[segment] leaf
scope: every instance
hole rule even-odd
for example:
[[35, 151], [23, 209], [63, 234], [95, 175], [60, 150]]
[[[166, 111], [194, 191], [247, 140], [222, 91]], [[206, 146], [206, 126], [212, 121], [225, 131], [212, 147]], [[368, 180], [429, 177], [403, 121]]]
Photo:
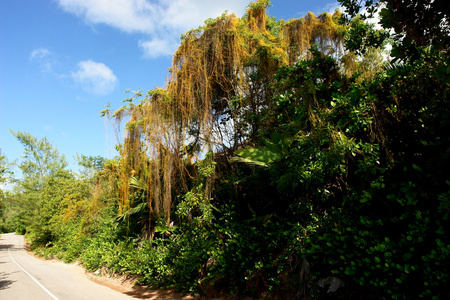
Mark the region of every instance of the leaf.
[[249, 159], [243, 157], [235, 156], [237, 157], [233, 157], [229, 160], [233, 163], [239, 162], [240, 163], [245, 163], [251, 165], [261, 166], [264, 167], [268, 167], [268, 165], [262, 162], [260, 162]]
[[105, 110], [100, 111], [100, 116], [103, 117], [106, 115], [108, 115], [109, 111], [108, 109], [103, 109]]
[[147, 205], [147, 203], [143, 202], [145, 203], [141, 203], [135, 207], [129, 210], [128, 214], [131, 215], [137, 214], [142, 212], [146, 209]]
[[117, 224], [123, 222], [131, 215], [142, 213], [146, 209], [147, 205], [148, 204], [144, 202], [139, 204], [135, 207], [128, 210], [123, 213], [115, 218], [114, 223]]
[[234, 157], [230, 160], [233, 162], [239, 162], [256, 165], [266, 167], [274, 161], [282, 158], [281, 154], [267, 148], [266, 147], [258, 148], [248, 147], [250, 148], [240, 149], [234, 152], [240, 157]]
[[155, 232], [163, 232], [170, 231], [170, 228], [167, 226], [156, 226], [155, 228]]
[[148, 188], [144, 181], [139, 180], [136, 176], [132, 176], [130, 180], [130, 187], [134, 187], [134, 188], [146, 191]]

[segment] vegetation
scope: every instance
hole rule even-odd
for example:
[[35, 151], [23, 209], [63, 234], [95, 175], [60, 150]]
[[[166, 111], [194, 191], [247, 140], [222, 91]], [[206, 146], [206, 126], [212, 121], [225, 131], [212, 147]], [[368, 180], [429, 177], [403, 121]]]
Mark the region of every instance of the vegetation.
[[[395, 0], [365, 1], [366, 14], [359, 14], [360, 0], [342, 0], [347, 16], [338, 12], [284, 21], [266, 15], [267, 0], [251, 3], [242, 19], [228, 14], [206, 21], [204, 26], [185, 33], [175, 55], [165, 88], [134, 93], [118, 111], [103, 110], [101, 114], [117, 121], [126, 120], [126, 138], [118, 147], [121, 156], [112, 160], [80, 155], [81, 175], [68, 171], [65, 159], [45, 138], [40, 140], [26, 133], [12, 132], [25, 148], [25, 155], [19, 167], [24, 175], [12, 191], [0, 194], [0, 229], [27, 233], [36, 252], [68, 261], [78, 260], [90, 271], [103, 269], [113, 273], [137, 275], [140, 283], [213, 297], [226, 293], [258, 297], [265, 296], [284, 299], [361, 298], [385, 299], [440, 298], [448, 297], [450, 247], [450, 177], [444, 166], [450, 164], [450, 103], [449, 16], [442, 1], [435, 0], [424, 6], [416, 0], [404, 5]], [[382, 31], [366, 22], [379, 7]], [[1, 180], [9, 176], [7, 159], [0, 155]], [[387, 42], [392, 46], [388, 56], [383, 49]]]

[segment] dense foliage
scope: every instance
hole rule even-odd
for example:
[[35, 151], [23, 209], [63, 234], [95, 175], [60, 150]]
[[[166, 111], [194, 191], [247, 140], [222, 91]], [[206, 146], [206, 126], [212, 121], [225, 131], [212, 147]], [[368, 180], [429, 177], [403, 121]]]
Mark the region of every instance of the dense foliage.
[[[115, 112], [104, 110], [102, 114], [118, 120], [128, 117], [125, 140], [118, 147], [121, 157], [111, 160], [95, 157], [78, 156], [82, 171], [79, 175], [66, 170], [65, 158], [45, 139], [39, 140], [26, 133], [12, 132], [25, 147], [25, 155], [19, 167], [24, 175], [13, 190], [0, 194], [0, 229], [27, 233], [36, 252], [70, 261], [79, 260], [88, 270], [137, 275], [140, 283], [215, 297], [225, 293], [291, 299], [339, 297], [346, 299], [443, 299], [449, 296], [450, 267], [450, 178], [445, 166], [450, 164], [450, 59], [448, 49], [449, 18], [441, 0], [430, 1], [427, 7], [414, 0], [404, 4], [395, 0], [365, 1], [366, 14], [357, 14], [362, 7], [360, 1], [342, 0], [348, 15], [310, 14], [300, 19], [285, 21], [266, 16], [267, 1], [252, 2], [243, 18], [225, 14], [183, 35], [165, 88], [151, 90], [145, 95], [140, 92], [125, 100], [128, 104]], [[1, 180], [11, 177], [10, 164], [0, 155]], [[364, 22], [378, 10], [384, 31]], [[383, 53], [383, 46], [391, 42], [390, 58]]]

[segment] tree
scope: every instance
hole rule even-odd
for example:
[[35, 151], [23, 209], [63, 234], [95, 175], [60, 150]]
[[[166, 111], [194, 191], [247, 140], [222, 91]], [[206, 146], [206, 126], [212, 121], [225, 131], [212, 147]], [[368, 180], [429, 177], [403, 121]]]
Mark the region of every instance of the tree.
[[92, 194], [92, 186], [87, 179], [77, 179], [75, 175], [71, 172], [66, 170], [59, 170], [57, 173], [50, 175], [44, 187], [41, 192], [42, 196], [38, 204], [38, 208], [39, 214], [34, 217], [29, 227], [30, 235], [34, 246], [41, 244], [44, 245], [49, 242], [53, 242], [64, 236], [64, 229], [72, 224], [80, 221], [79, 219], [83, 216]]
[[[192, 162], [209, 152], [222, 153], [226, 160], [243, 144], [254, 142], [263, 123], [259, 121], [264, 110], [272, 108], [273, 76], [280, 66], [292, 65], [301, 60], [310, 56], [309, 47], [317, 43], [319, 51], [338, 57], [342, 55], [342, 27], [338, 23], [340, 13], [315, 15], [311, 13], [300, 19], [285, 21], [268, 17], [266, 11], [269, 1], [259, 0], [250, 4], [242, 19], [233, 14], [225, 14], [215, 19], [207, 19], [204, 26], [190, 31], [183, 35], [181, 45], [176, 52], [165, 89], [150, 90], [142, 100], [141, 93], [124, 101], [131, 102], [117, 111], [112, 115], [117, 121], [129, 116], [124, 144], [120, 146], [121, 157], [120, 164], [121, 207], [125, 211], [132, 207], [133, 188], [129, 184], [131, 177], [136, 177], [148, 186], [145, 195], [151, 212], [170, 223], [174, 195], [188, 193], [191, 185], [189, 168], [197, 171]], [[204, 194], [210, 194], [214, 184], [206, 184]], [[136, 98], [141, 101], [137, 104], [132, 102]]]
[[65, 156], [60, 154], [46, 138], [38, 139], [30, 134], [23, 132], [10, 132], [17, 138], [24, 148], [24, 153], [22, 160], [18, 166], [23, 173], [23, 177], [14, 188], [14, 194], [11, 198], [11, 204], [9, 207], [9, 218], [12, 229], [24, 234], [27, 227], [39, 214], [39, 204], [42, 198], [42, 191], [49, 179], [67, 166]]
[[78, 165], [82, 168], [81, 171], [81, 175], [87, 178], [91, 178], [98, 172], [102, 171], [106, 162], [106, 158], [99, 156], [88, 156], [81, 154], [82, 155], [77, 154], [76, 158], [78, 162]]
[[9, 168], [9, 164], [6, 157], [2, 155], [1, 148], [0, 151], [0, 232], [1, 232], [5, 229], [4, 220], [5, 200], [4, 189], [9, 176], [8, 175], [12, 173]]
[[[421, 48], [430, 47], [430, 51], [440, 51], [448, 47], [450, 40], [450, 14], [447, 0], [384, 0], [378, 1], [368, 0], [364, 1], [358, 0], [339, 0], [348, 15], [347, 20], [354, 17], [359, 14], [363, 20], [374, 17], [374, 14], [379, 11], [380, 25], [391, 33], [391, 37], [394, 43], [391, 53], [392, 57], [403, 60], [410, 59], [419, 59]], [[370, 39], [369, 43], [380, 43], [390, 36], [386, 34], [379, 35], [377, 39], [371, 34], [365, 36], [365, 40]], [[364, 11], [360, 10], [364, 7]]]
[[10, 177], [13, 173], [11, 169], [11, 165], [8, 161], [7, 157], [3, 155], [1, 149], [0, 150], [0, 182], [1, 190], [3, 190], [4, 186], [4, 184], [6, 184]]
[[38, 191], [42, 189], [48, 176], [55, 174], [59, 171], [64, 169], [68, 165], [64, 155], [59, 154], [58, 150], [45, 138], [39, 139], [26, 132], [10, 132], [17, 138], [24, 148], [24, 154], [23, 159], [19, 166], [22, 172], [24, 177], [21, 183], [22, 187], [29, 191]]

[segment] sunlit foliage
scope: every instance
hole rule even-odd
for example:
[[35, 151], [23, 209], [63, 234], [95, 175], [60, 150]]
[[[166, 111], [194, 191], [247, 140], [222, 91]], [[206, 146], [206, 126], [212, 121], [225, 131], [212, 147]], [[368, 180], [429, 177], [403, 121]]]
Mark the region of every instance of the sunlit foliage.
[[[273, 88], [273, 76], [279, 67], [292, 65], [311, 56], [309, 49], [312, 45], [318, 45], [319, 52], [340, 59], [345, 53], [343, 46], [343, 26], [339, 25], [340, 13], [316, 16], [311, 13], [300, 19], [285, 21], [267, 17], [265, 9], [269, 1], [259, 1], [249, 5], [247, 12], [241, 19], [232, 14], [224, 14], [220, 17], [206, 21], [204, 26], [182, 35], [181, 45], [174, 55], [173, 62], [165, 89], [153, 89], [143, 97], [139, 92], [128, 100], [139, 99], [139, 104], [132, 103], [117, 110], [112, 116], [118, 120], [128, 116], [125, 141], [121, 146], [120, 183], [121, 211], [134, 207], [130, 194], [135, 188], [129, 185], [131, 178], [138, 178], [146, 187], [144, 194], [151, 213], [162, 216], [169, 223], [175, 192], [188, 192], [187, 179], [195, 175], [191, 164], [204, 156], [206, 152], [225, 153], [227, 157], [244, 144], [252, 141], [263, 126], [253, 117], [272, 107]], [[203, 187], [209, 190], [213, 186], [209, 184]], [[211, 191], [205, 190], [203, 194], [208, 195]]]

